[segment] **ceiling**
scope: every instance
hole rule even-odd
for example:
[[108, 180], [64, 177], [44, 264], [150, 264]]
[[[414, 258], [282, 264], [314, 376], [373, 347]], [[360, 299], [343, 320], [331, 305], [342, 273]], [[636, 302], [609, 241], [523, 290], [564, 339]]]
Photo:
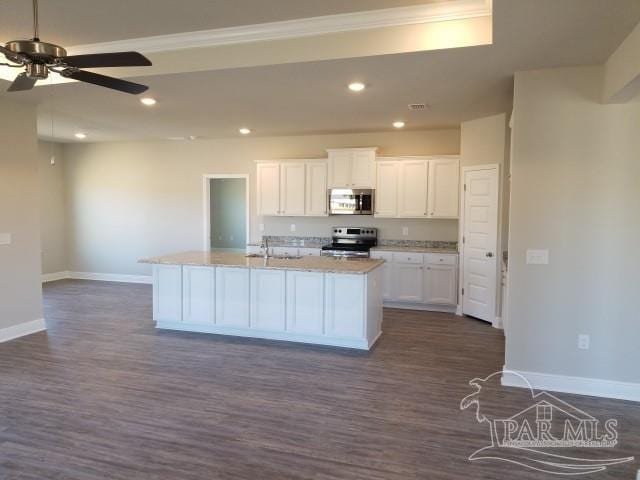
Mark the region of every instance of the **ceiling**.
[[[511, 110], [513, 74], [518, 70], [603, 63], [640, 20], [640, 1], [632, 0], [494, 0], [494, 45], [413, 53], [141, 77], [134, 80], [149, 84], [159, 104], [152, 108], [142, 107], [136, 98], [78, 83], [37, 88], [27, 93], [5, 94], [7, 82], [0, 81], [0, 96], [40, 105], [39, 133], [43, 137], [72, 142], [74, 131], [88, 132], [90, 141], [103, 141], [195, 136], [211, 138], [236, 136], [238, 127], [249, 126], [256, 135], [277, 135], [390, 130], [393, 120], [404, 119], [409, 129], [457, 127], [462, 121]], [[354, 0], [281, 0], [187, 1], [179, 16], [173, 11], [177, 2], [166, 0], [137, 0], [105, 2], [97, 0], [65, 0], [65, 13], [47, 17], [46, 5], [55, 1], [42, 0], [42, 21], [66, 33], [50, 39], [70, 45], [179, 32], [385, 7], [428, 3], [424, 1]], [[7, 37], [10, 7], [27, 3], [23, 0], [0, 1], [0, 37]], [[346, 90], [346, 83], [353, 79], [365, 79], [368, 90], [356, 95]], [[426, 103], [431, 107], [423, 112], [408, 112], [408, 103]], [[129, 13], [119, 20], [126, 7]], [[50, 127], [53, 110], [53, 135]]]

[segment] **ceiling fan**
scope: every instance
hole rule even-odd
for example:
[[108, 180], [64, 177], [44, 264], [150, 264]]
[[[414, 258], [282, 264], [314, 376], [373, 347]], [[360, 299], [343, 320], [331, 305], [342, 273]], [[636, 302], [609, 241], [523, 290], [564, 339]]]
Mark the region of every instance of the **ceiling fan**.
[[81, 70], [83, 68], [122, 67], [151, 66], [152, 64], [146, 57], [137, 52], [121, 52], [67, 56], [66, 50], [60, 46], [40, 41], [39, 36], [38, 9], [38, 0], [33, 0], [33, 17], [34, 37], [30, 40], [19, 40], [11, 41], [4, 46], [0, 45], [0, 51], [11, 64], [0, 63], [0, 65], [18, 68], [24, 68], [24, 72], [19, 74], [9, 88], [9, 92], [30, 90], [34, 87], [37, 81], [47, 79], [50, 72], [55, 72], [64, 77], [136, 95], [144, 92], [150, 87], [124, 80]]

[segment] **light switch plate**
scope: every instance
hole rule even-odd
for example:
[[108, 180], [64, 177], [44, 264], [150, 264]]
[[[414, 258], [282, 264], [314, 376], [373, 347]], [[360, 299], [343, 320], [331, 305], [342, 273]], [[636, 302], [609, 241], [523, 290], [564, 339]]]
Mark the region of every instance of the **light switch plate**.
[[549, 250], [530, 250], [532, 249], [526, 251], [526, 263], [532, 265], [545, 265], [549, 264]]
[[402, 230], [402, 235], [404, 236], [408, 236], [409, 234], [409, 228], [407, 227], [403, 227]]
[[0, 234], [0, 245], [9, 245], [12, 243], [12, 239], [11, 234], [7, 233], [2, 233], [4, 234]]
[[296, 226], [295, 224], [291, 224], [290, 227], [290, 231], [292, 232], [296, 232]]
[[265, 230], [265, 228], [264, 223], [260, 223], [259, 226], [259, 231], [261, 231], [261, 232]]
[[580, 334], [578, 337], [578, 347], [579, 349], [588, 350], [590, 347], [590, 336], [586, 334]]

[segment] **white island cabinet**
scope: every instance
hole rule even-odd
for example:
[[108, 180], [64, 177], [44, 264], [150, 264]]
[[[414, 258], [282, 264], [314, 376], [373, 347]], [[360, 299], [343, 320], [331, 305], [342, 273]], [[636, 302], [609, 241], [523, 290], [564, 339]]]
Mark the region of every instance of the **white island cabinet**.
[[142, 261], [153, 265], [154, 319], [159, 329], [179, 330], [290, 341], [369, 350], [381, 334], [382, 312], [383, 262], [377, 259], [349, 260], [311, 256], [298, 259], [277, 259], [247, 258], [241, 254], [192, 252]]

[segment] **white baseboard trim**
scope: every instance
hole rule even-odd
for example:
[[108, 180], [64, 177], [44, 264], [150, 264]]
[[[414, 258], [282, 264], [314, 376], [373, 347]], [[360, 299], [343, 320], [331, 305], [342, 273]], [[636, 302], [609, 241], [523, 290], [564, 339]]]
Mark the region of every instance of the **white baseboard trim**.
[[495, 317], [494, 322], [493, 320], [492, 326], [497, 329], [503, 329], [503, 325], [502, 318], [500, 317]]
[[59, 280], [68, 279], [69, 277], [69, 272], [67, 271], [60, 271], [62, 272], [58, 272], [46, 274], [42, 274], [42, 283], [46, 283]]
[[463, 316], [462, 307], [462, 305], [457, 305], [455, 314], [458, 316]]
[[389, 301], [384, 301], [383, 306], [387, 308], [391, 308], [409, 310], [430, 311], [434, 312], [451, 313], [455, 313], [456, 309], [456, 306], [438, 305], [427, 304], [413, 303], [408, 303]]
[[46, 330], [45, 319], [38, 319], [32, 321], [23, 323], [2, 329], [0, 329], [0, 343], [6, 342], [15, 339], [45, 330]]
[[152, 276], [136, 275], [108, 274], [84, 272], [74, 272], [67, 271], [48, 274], [42, 274], [42, 281], [44, 283], [67, 279], [103, 281], [112, 282], [127, 283], [152, 284]]
[[501, 381], [502, 385], [523, 388], [528, 388], [527, 384], [519, 375], [524, 377], [534, 389], [541, 390], [599, 397], [627, 400], [640, 402], [640, 383], [634, 383], [600, 379], [559, 375], [553, 374], [546, 374], [534, 372], [518, 371], [512, 374], [506, 366]]
[[134, 283], [143, 284], [152, 284], [152, 276], [135, 275], [110, 274], [83, 272], [69, 272], [68, 278], [72, 279], [81, 280], [108, 281], [106, 282]]

